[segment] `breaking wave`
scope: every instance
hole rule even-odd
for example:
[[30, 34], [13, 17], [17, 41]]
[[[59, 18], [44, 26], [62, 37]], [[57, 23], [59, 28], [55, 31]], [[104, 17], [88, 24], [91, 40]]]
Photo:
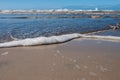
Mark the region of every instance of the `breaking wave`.
[[52, 44], [61, 43], [72, 40], [72, 39], [79, 38], [84, 38], [99, 39], [106, 40], [119, 41], [120, 43], [120, 37], [110, 36], [105, 36], [91, 35], [83, 34], [76, 33], [72, 34], [67, 34], [58, 36], [44, 37], [30, 38], [19, 40], [14, 40], [9, 42], [1, 43], [0, 44], [0, 48], [10, 47], [25, 46], [33, 46], [37, 45]]

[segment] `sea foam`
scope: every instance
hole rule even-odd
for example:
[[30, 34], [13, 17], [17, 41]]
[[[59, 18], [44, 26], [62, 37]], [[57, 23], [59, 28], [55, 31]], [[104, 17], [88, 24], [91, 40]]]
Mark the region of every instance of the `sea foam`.
[[0, 47], [9, 47], [22, 46], [31, 46], [38, 45], [47, 44], [60, 43], [67, 41], [72, 39], [80, 37], [78, 36], [80, 35], [76, 33], [74, 34], [70, 34], [57, 36], [45, 37], [29, 38], [21, 40], [17, 40], [3, 43], [0, 43]]
[[32, 46], [36, 45], [51, 44], [60, 43], [64, 42], [77, 38], [87, 38], [96, 39], [109, 40], [116, 41], [120, 41], [120, 37], [110, 36], [105, 36], [91, 35], [83, 34], [75, 33], [73, 34], [67, 34], [58, 36], [44, 37], [30, 38], [25, 39], [21, 40], [16, 40], [8, 42], [2, 43], [0, 43], [0, 47], [3, 48], [8, 47], [23, 46]]

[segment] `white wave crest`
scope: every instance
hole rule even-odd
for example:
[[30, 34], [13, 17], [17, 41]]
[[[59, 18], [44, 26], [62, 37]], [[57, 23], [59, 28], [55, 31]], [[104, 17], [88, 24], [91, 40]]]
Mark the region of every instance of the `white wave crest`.
[[76, 38], [81, 38], [79, 37], [84, 38], [99, 39], [107, 40], [120, 41], [120, 37], [110, 36], [105, 36], [91, 35], [83, 34], [75, 33], [73, 34], [69, 34], [57, 36], [45, 37], [30, 38], [25, 39], [21, 40], [16, 40], [8, 42], [2, 43], [0, 43], [0, 46], [1, 48], [8, 47], [23, 46], [31, 46], [38, 45], [49, 44], [60, 43], [68, 41]]
[[65, 35], [58, 36], [46, 37], [41, 37], [33, 38], [29, 38], [21, 40], [17, 40], [3, 43], [0, 43], [0, 47], [9, 47], [22, 46], [28, 46], [39, 45], [46, 44], [59, 43], [67, 41], [72, 39], [80, 37], [79, 36], [79, 34], [69, 34]]

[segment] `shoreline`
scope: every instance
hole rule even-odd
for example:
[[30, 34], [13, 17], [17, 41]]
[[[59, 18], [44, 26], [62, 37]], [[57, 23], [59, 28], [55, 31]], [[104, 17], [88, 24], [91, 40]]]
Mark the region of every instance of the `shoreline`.
[[32, 46], [38, 46], [47, 45], [58, 44], [68, 42], [75, 39], [86, 39], [90, 40], [88, 39], [95, 40], [100, 40], [107, 41], [120, 42], [120, 37], [118, 36], [110, 36], [98, 35], [94, 35], [91, 33], [93, 35], [87, 34], [74, 33], [72, 34], [68, 34], [56, 36], [46, 37], [42, 37], [32, 38], [28, 38], [20, 40], [18, 39], [17, 41], [16, 39], [12, 41], [0, 43], [0, 48], [4, 48], [17, 47], [25, 47], [29, 46], [27, 47]]

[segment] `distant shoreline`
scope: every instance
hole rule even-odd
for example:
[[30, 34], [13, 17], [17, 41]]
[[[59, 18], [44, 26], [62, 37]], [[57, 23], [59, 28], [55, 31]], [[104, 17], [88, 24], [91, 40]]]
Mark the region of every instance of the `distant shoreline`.
[[59, 10], [0, 10], [0, 14], [120, 14], [120, 10], [116, 11], [110, 10], [72, 10], [62, 9], [64, 10], [61, 9]]

